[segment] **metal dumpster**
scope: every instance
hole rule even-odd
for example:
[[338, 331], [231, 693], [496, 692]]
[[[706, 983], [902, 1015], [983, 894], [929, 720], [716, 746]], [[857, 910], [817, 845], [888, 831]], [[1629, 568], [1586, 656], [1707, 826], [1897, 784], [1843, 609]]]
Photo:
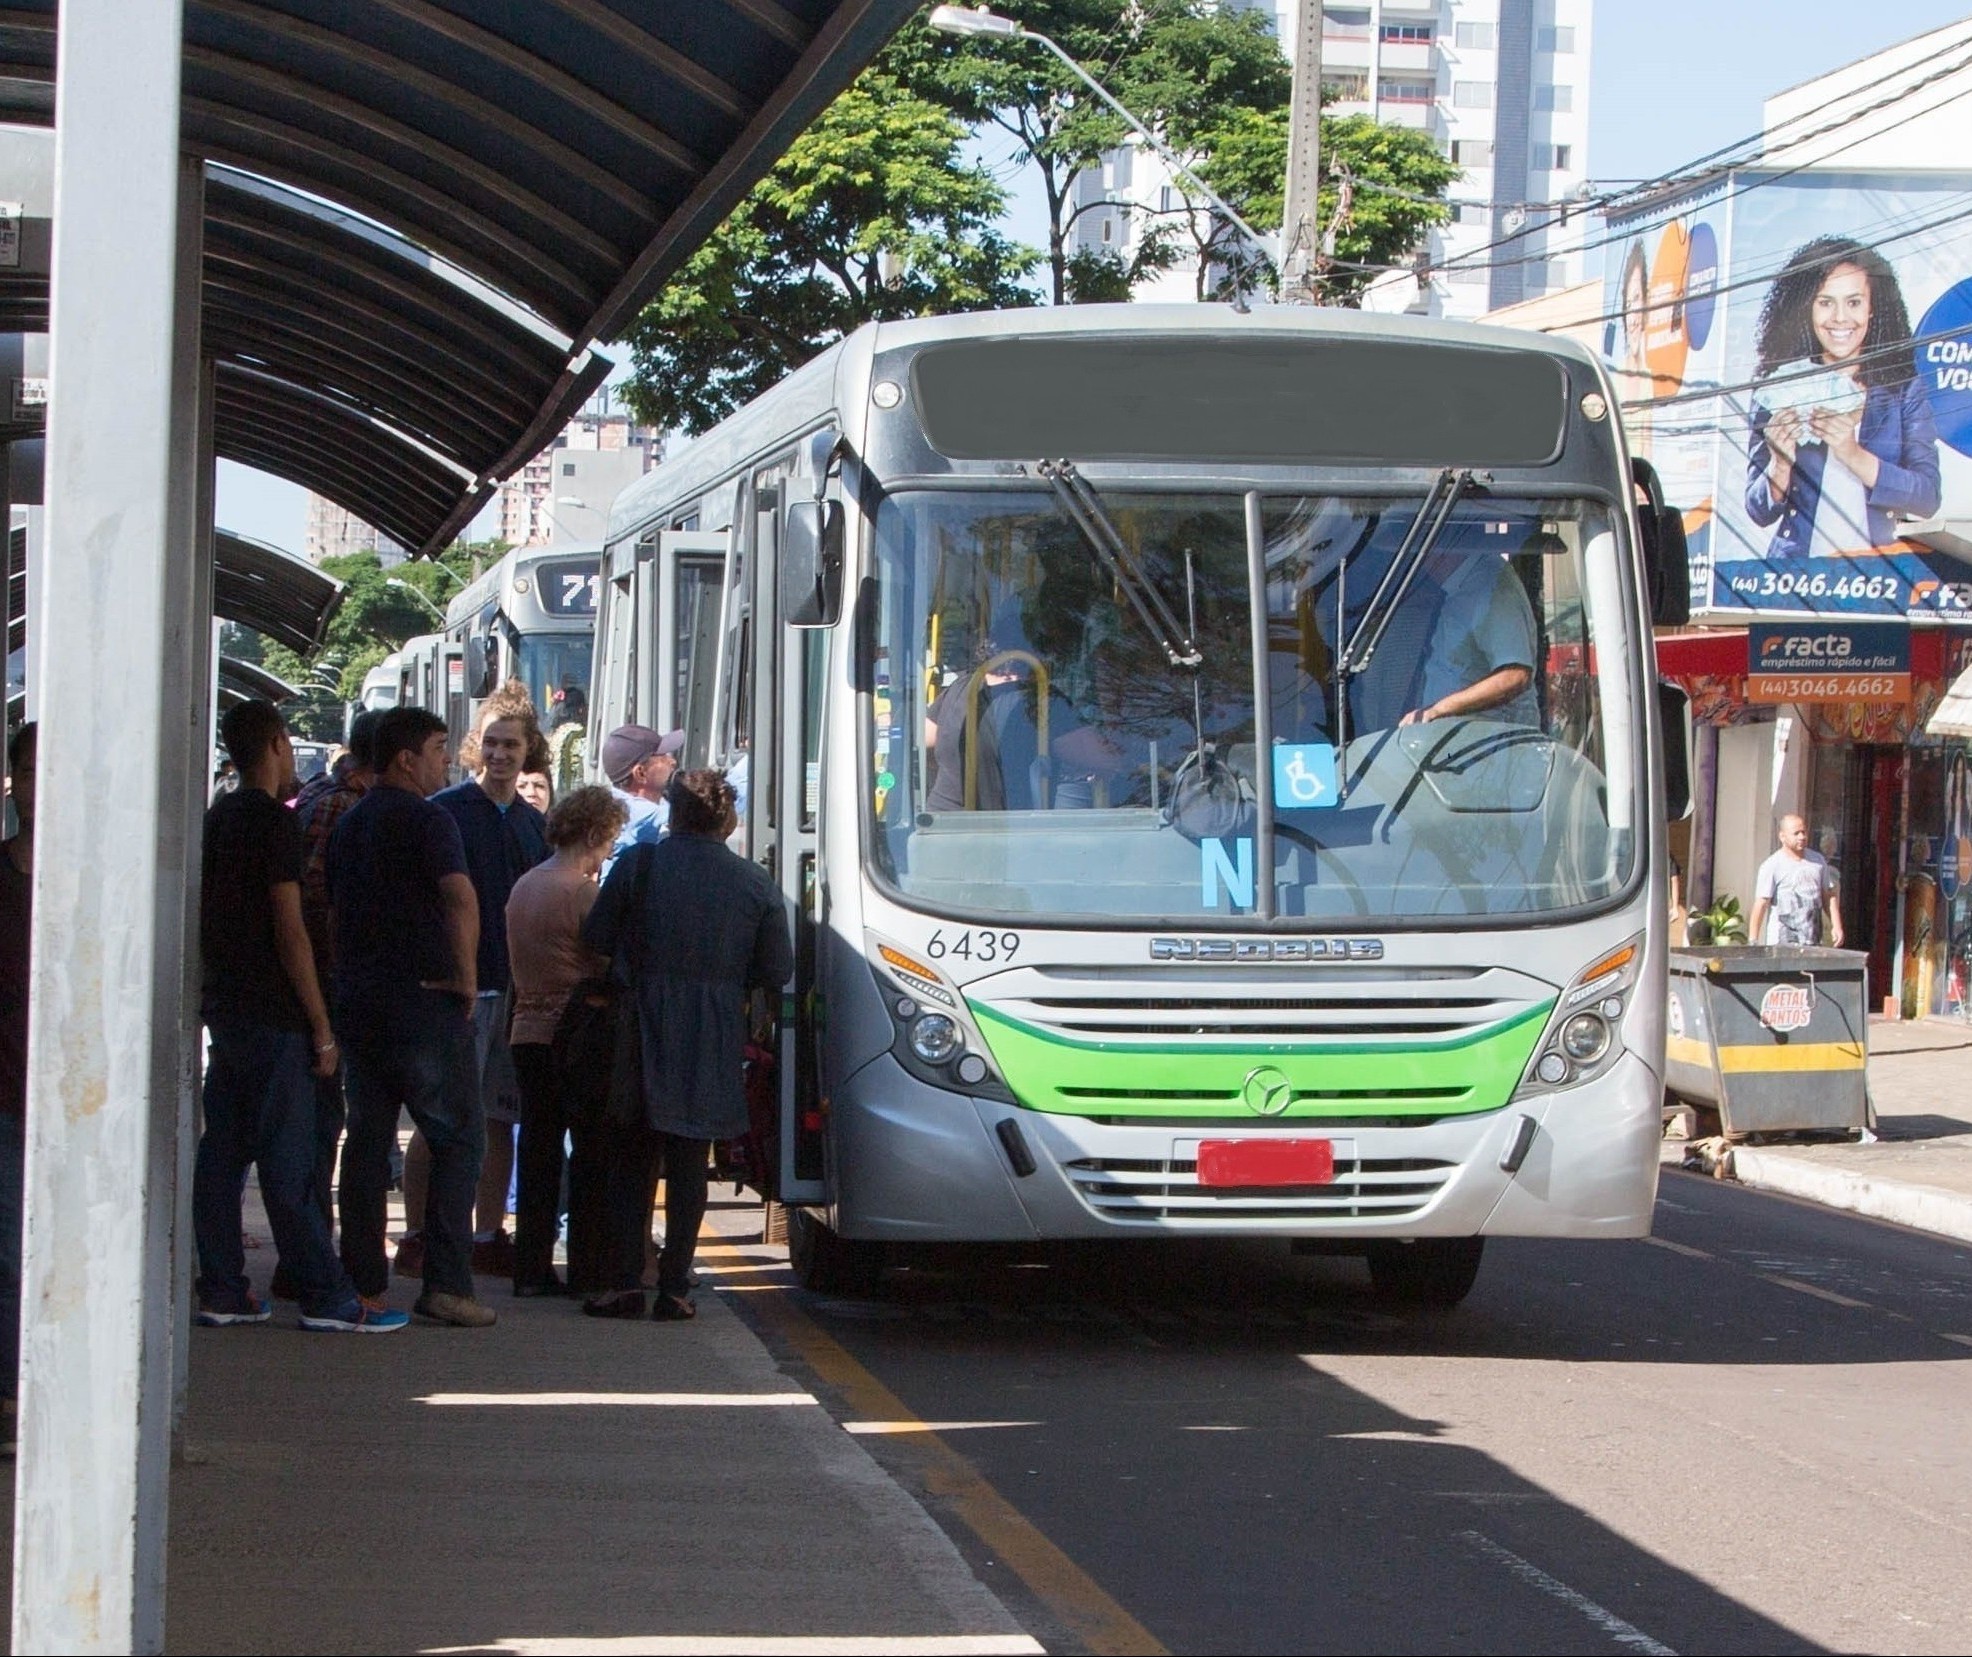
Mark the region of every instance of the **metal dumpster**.
[[1867, 956], [1862, 952], [1803, 946], [1725, 946], [1671, 950], [1667, 1040], [1666, 1092], [1717, 1112], [1727, 1137], [1780, 1132], [1862, 1130], [1867, 1124], [1866, 1061]]

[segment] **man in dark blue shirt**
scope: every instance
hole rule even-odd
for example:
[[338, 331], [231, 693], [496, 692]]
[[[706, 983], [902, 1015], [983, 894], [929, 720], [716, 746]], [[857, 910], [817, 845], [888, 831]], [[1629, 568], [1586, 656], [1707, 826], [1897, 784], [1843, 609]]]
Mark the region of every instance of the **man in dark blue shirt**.
[[[496, 718], [487, 723], [479, 735], [480, 766], [473, 778], [434, 795], [432, 803], [450, 812], [459, 829], [467, 868], [478, 898], [480, 927], [477, 966], [478, 996], [475, 1008], [475, 1070], [487, 1123], [487, 1150], [476, 1201], [475, 1262], [482, 1269], [511, 1274], [515, 1266], [511, 1239], [503, 1227], [513, 1170], [514, 1128], [518, 1120], [518, 1087], [506, 1038], [511, 984], [505, 916], [507, 902], [519, 877], [549, 856], [543, 814], [517, 795], [518, 782], [532, 732], [521, 718]], [[407, 1213], [407, 1220], [415, 1227], [421, 1218]]]
[[338, 1057], [301, 912], [302, 840], [295, 816], [278, 802], [294, 789], [294, 753], [281, 715], [265, 701], [246, 701], [227, 711], [221, 737], [242, 781], [212, 805], [205, 820], [201, 894], [202, 1016], [210, 1034], [203, 1131], [194, 1163], [193, 1210], [199, 1265], [198, 1322], [214, 1326], [265, 1321], [268, 1313], [247, 1282], [240, 1227], [242, 1187], [248, 1167], [258, 1165], [263, 1196], [283, 1265], [298, 1289], [304, 1328], [369, 1333], [402, 1327], [405, 1314], [363, 1302], [335, 1254], [325, 1217], [313, 1199], [315, 1115], [311, 1076], [332, 1073]]
[[361, 1293], [381, 1296], [388, 1282], [385, 1243], [390, 1146], [401, 1108], [408, 1110], [430, 1148], [431, 1168], [425, 1231], [425, 1288], [414, 1308], [420, 1316], [462, 1327], [486, 1327], [496, 1319], [475, 1297], [470, 1255], [473, 1200], [485, 1151], [485, 1126], [473, 1070], [473, 1018], [478, 986], [479, 907], [453, 816], [428, 798], [445, 783], [446, 723], [424, 708], [399, 708], [379, 720], [375, 740], [376, 785], [342, 816], [329, 839], [327, 871], [335, 945], [334, 1021], [344, 1049], [349, 1118], [340, 1192], [344, 1259]]

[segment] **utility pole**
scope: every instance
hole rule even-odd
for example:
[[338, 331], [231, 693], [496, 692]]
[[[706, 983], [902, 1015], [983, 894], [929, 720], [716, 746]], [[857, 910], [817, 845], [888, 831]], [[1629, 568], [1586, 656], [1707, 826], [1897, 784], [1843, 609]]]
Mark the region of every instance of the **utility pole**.
[[1281, 298], [1288, 303], [1317, 304], [1316, 280], [1321, 242], [1318, 207], [1323, 11], [1322, 0], [1297, 0], [1296, 48], [1293, 74], [1282, 243], [1283, 252]]

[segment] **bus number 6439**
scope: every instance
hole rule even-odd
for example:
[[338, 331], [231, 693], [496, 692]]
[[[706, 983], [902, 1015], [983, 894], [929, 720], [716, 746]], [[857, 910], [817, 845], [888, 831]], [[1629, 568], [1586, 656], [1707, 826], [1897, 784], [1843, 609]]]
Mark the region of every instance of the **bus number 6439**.
[[948, 938], [942, 928], [933, 933], [927, 945], [927, 952], [932, 960], [940, 960], [948, 956], [984, 963], [1012, 960], [1020, 945], [1019, 935], [1012, 931], [995, 931], [988, 929], [963, 930]]

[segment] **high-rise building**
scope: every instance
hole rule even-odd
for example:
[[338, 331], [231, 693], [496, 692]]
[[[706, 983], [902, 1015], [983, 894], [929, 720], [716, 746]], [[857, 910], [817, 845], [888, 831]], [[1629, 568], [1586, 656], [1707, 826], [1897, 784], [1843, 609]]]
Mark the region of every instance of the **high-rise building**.
[[614, 496], [650, 469], [663, 455], [662, 433], [640, 425], [616, 406], [607, 386], [598, 393], [544, 451], [526, 463], [500, 489], [500, 537], [512, 545], [601, 542]]
[[[1422, 284], [1406, 272], [1379, 283], [1364, 304], [1468, 319], [1582, 281], [1577, 196], [1587, 176], [1588, 82], [1593, 0], [1329, 0], [1323, 7], [1322, 67], [1329, 115], [1359, 115], [1424, 131], [1463, 172], [1449, 193], [1458, 204], [1455, 222], [1430, 232], [1420, 263], [1429, 274]], [[1073, 248], [1111, 251], [1126, 262], [1147, 225], [1184, 208], [1184, 195], [1156, 155], [1133, 143], [1078, 179]], [[1271, 12], [1286, 55], [1296, 53], [1297, 0], [1221, 0], [1230, 9]], [[1188, 300], [1196, 295], [1196, 271], [1187, 264], [1149, 279], [1136, 290], [1139, 299]]]
[[307, 495], [307, 511], [304, 535], [304, 556], [318, 565], [324, 558], [348, 556], [367, 550], [374, 550], [385, 567], [404, 563], [409, 555], [403, 546], [327, 497], [312, 492]]

